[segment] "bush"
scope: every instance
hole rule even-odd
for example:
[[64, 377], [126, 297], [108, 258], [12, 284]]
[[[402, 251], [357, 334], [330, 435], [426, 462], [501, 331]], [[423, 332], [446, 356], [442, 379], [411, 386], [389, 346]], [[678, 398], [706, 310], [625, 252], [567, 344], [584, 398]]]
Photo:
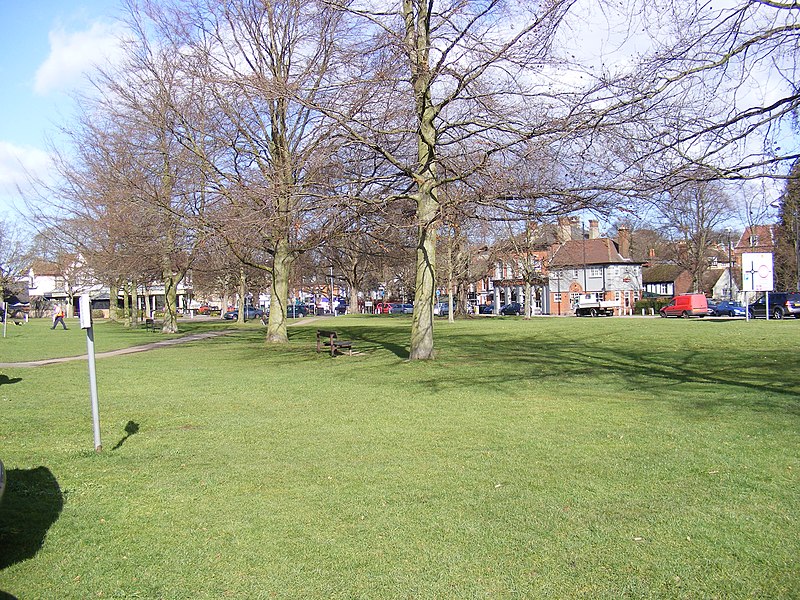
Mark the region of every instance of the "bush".
[[641, 299], [636, 302], [634, 308], [634, 312], [640, 315], [643, 309], [649, 314], [651, 308], [655, 314], [657, 313], [670, 302], [671, 298], [667, 297], [661, 297], [657, 298], [651, 298]]
[[106, 318], [105, 317], [105, 313], [103, 310], [99, 309], [92, 309], [91, 314], [93, 320], [102, 319]]

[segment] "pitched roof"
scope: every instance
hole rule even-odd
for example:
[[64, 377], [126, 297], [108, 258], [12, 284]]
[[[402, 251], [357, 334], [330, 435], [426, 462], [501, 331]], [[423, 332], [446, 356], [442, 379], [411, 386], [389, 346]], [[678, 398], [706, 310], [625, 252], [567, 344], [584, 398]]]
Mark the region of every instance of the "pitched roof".
[[38, 259], [33, 261], [30, 268], [32, 269], [35, 275], [39, 276], [56, 275], [60, 275], [63, 269], [58, 264], [54, 262]]
[[[775, 233], [776, 225], [753, 225], [747, 226], [736, 244], [736, 249], [746, 251], [750, 248], [774, 248], [776, 238]], [[750, 241], [752, 238], [758, 241], [753, 247]]]
[[645, 267], [642, 272], [642, 279], [643, 283], [658, 283], [673, 282], [677, 280], [680, 275], [686, 271], [683, 267], [671, 264], [659, 264], [648, 267]]
[[566, 242], [555, 249], [549, 267], [573, 267], [585, 265], [616, 264], [643, 264], [638, 261], [622, 257], [619, 253], [617, 244], [609, 238], [600, 238], [596, 239], [572, 240]]

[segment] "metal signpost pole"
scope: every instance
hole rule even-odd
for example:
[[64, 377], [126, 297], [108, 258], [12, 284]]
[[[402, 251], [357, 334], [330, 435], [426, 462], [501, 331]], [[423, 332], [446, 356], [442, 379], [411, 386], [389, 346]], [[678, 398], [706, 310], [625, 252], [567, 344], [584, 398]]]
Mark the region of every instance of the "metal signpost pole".
[[100, 433], [99, 412], [99, 407], [96, 382], [95, 357], [93, 331], [91, 316], [91, 302], [88, 294], [85, 294], [80, 297], [80, 322], [81, 328], [86, 330], [87, 334], [87, 349], [91, 403], [93, 426], [94, 447], [96, 452], [100, 452], [102, 448]]

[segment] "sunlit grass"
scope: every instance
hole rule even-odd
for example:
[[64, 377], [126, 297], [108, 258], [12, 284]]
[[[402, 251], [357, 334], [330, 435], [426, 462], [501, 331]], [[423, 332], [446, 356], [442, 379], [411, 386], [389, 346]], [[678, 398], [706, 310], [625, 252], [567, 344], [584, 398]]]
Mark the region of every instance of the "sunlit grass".
[[345, 318], [323, 321], [354, 342], [358, 355], [334, 357], [314, 352], [316, 324], [291, 328], [288, 348], [266, 347], [259, 326], [240, 328], [232, 334], [179, 347], [97, 361], [104, 451], [94, 454], [85, 363], [1, 371], [0, 456], [8, 470], [8, 488], [0, 512], [0, 589], [19, 597], [277, 598], [521, 598], [792, 598], [800, 592], [797, 471], [800, 467], [800, 375], [791, 361], [800, 337], [800, 321], [764, 322], [637, 319], [482, 319], [436, 324], [437, 361], [408, 363], [409, 318]]

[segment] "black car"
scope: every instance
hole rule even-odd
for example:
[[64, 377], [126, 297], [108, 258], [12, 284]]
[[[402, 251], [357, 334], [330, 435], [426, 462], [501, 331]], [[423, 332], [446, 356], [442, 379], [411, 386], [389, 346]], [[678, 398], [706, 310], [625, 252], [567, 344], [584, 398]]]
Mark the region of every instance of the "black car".
[[774, 292], [767, 292], [766, 294], [748, 306], [748, 314], [750, 318], [765, 318], [767, 315], [767, 303], [770, 318], [778, 320], [788, 317], [800, 318], [800, 293]]
[[494, 306], [491, 304], [483, 304], [485, 305], [480, 305], [479, 310], [479, 314], [493, 314], [494, 312]]
[[508, 316], [511, 315], [515, 316], [519, 316], [523, 312], [523, 308], [521, 304], [517, 302], [512, 302], [503, 306], [500, 310], [500, 314]]

